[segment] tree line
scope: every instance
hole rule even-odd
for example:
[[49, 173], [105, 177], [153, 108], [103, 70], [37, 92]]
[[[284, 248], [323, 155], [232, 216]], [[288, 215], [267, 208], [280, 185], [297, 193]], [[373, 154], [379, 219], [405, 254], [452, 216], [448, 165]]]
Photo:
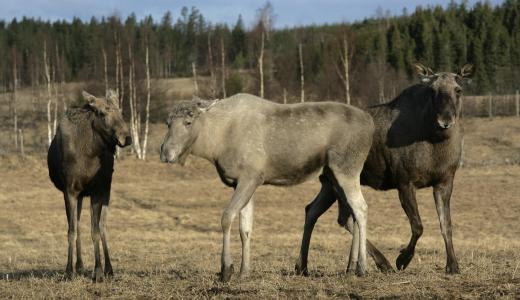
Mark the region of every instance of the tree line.
[[128, 79], [144, 82], [146, 75], [146, 57], [149, 57], [150, 78], [194, 77], [197, 84], [197, 76], [209, 78], [208, 84], [196, 86], [201, 97], [220, 97], [242, 91], [254, 93], [277, 101], [338, 100], [363, 105], [389, 100], [413, 80], [412, 63], [418, 62], [438, 70], [455, 70], [467, 62], [475, 66], [473, 82], [468, 88], [468, 93], [477, 94], [496, 93], [501, 94], [510, 93], [517, 89], [520, 76], [520, 0], [508, 0], [495, 6], [483, 1], [470, 7], [466, 2], [452, 2], [446, 7], [436, 6], [418, 7], [411, 14], [405, 10], [397, 17], [378, 9], [374, 17], [350, 24], [328, 24], [276, 29], [273, 7], [268, 3], [258, 9], [256, 22], [247, 27], [240, 15], [234, 25], [214, 24], [207, 20], [197, 8], [182, 8], [177, 18], [169, 11], [158, 21], [149, 16], [138, 21], [134, 13], [124, 19], [116, 15], [85, 21], [75, 17], [72, 21], [45, 21], [27, 17], [0, 22], [0, 88], [3, 92], [23, 86], [39, 86], [49, 82], [98, 81], [116, 89], [123, 98], [132, 97]]

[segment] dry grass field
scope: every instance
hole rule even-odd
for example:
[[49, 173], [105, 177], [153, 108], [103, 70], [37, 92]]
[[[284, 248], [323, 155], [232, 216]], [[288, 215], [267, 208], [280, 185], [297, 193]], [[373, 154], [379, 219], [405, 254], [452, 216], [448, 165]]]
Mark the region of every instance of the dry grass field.
[[[115, 277], [98, 284], [91, 283], [90, 272], [93, 267], [93, 254], [90, 230], [89, 202], [85, 200], [81, 224], [84, 259], [88, 272], [68, 281], [63, 280], [66, 261], [67, 229], [63, 198], [48, 179], [44, 155], [32, 155], [22, 158], [12, 155], [0, 155], [0, 298], [117, 298], [121, 299], [144, 298], [406, 298], [520, 298], [520, 121], [516, 118], [466, 119], [465, 166], [458, 172], [452, 202], [455, 248], [461, 268], [461, 275], [449, 276], [444, 273], [445, 253], [430, 189], [420, 190], [418, 197], [425, 233], [418, 243], [416, 255], [407, 270], [393, 274], [380, 274], [372, 263], [369, 276], [362, 278], [344, 274], [350, 237], [336, 222], [337, 209], [333, 207], [318, 223], [311, 244], [309, 277], [296, 276], [293, 271], [302, 232], [305, 206], [320, 189], [317, 180], [289, 188], [262, 186], [256, 193], [255, 221], [252, 244], [252, 275], [244, 281], [235, 276], [228, 285], [218, 282], [221, 244], [220, 215], [233, 191], [221, 184], [211, 164], [192, 157], [185, 167], [163, 164], [158, 161], [157, 149], [164, 131], [163, 125], [153, 125], [149, 160], [143, 163], [128, 156], [116, 163], [108, 225]], [[365, 188], [364, 193], [369, 205], [369, 237], [392, 263], [410, 238], [410, 229], [395, 192], [378, 192]], [[233, 230], [232, 249], [236, 266], [240, 261], [240, 240], [236, 223]]]

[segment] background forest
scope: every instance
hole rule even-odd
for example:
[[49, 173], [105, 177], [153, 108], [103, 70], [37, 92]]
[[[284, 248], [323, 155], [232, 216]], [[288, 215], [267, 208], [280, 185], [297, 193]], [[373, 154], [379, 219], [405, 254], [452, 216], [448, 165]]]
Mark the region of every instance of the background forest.
[[[39, 134], [39, 144], [49, 144], [56, 129], [56, 123], [66, 108], [80, 99], [80, 89], [85, 89], [94, 94], [102, 96], [109, 87], [118, 92], [125, 117], [129, 121], [135, 136], [146, 136], [144, 122], [162, 122], [172, 102], [195, 94], [203, 98], [225, 97], [240, 92], [248, 92], [279, 102], [321, 101], [328, 100], [345, 102], [362, 107], [390, 100], [415, 80], [411, 64], [419, 62], [439, 71], [456, 71], [467, 62], [474, 65], [473, 81], [465, 89], [465, 95], [482, 95], [463, 110], [470, 115], [518, 114], [518, 96], [512, 96], [519, 87], [520, 69], [520, 0], [508, 0], [496, 6], [483, 2], [471, 6], [464, 2], [451, 2], [447, 7], [435, 6], [417, 7], [414, 12], [403, 11], [398, 17], [379, 9], [373, 17], [352, 23], [315, 25], [287, 28], [276, 28], [276, 13], [269, 1], [257, 9], [255, 22], [246, 25], [240, 15], [232, 26], [212, 23], [195, 7], [185, 7], [174, 13], [167, 11], [159, 21], [149, 16], [139, 21], [133, 13], [124, 19], [117, 15], [83, 21], [77, 17], [69, 21], [47, 21], [30, 18], [0, 21], [0, 94], [3, 99], [1, 122], [3, 129], [14, 128], [11, 132], [17, 150], [22, 128], [37, 128], [35, 121], [47, 122], [47, 133]], [[501, 101], [493, 103], [490, 95]]]

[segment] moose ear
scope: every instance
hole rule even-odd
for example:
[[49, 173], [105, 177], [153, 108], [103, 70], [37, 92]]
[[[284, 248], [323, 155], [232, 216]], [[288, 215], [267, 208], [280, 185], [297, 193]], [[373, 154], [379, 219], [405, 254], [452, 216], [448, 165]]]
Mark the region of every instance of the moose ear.
[[469, 78], [471, 75], [473, 70], [473, 66], [470, 64], [465, 64], [460, 70], [458, 74], [457, 75], [457, 82], [462, 86], [471, 83], [471, 79]]
[[82, 94], [83, 97], [87, 102], [90, 108], [91, 108], [95, 111], [103, 113], [106, 112], [105, 105], [104, 101], [90, 94], [85, 91], [83, 91]]
[[109, 89], [106, 96], [107, 101], [110, 105], [115, 107], [118, 108], [119, 106], [119, 99], [118, 95], [114, 90], [110, 89]]
[[474, 67], [470, 64], [465, 64], [462, 68], [461, 66], [461, 70], [460, 70], [458, 75], [464, 78], [468, 77], [472, 74], [473, 68]]
[[434, 76], [434, 73], [432, 69], [423, 65], [419, 63], [418, 63], [413, 64], [413, 65], [417, 74], [422, 82], [425, 83], [430, 83], [432, 80]]
[[212, 101], [204, 100], [197, 100], [197, 106], [198, 110], [202, 113], [206, 112], [216, 104], [221, 101], [219, 100], [221, 99], [216, 99]]

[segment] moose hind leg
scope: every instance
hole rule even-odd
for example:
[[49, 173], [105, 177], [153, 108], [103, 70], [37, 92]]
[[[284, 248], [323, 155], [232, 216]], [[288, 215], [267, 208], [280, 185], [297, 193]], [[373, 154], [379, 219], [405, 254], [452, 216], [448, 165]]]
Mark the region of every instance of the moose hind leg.
[[78, 201], [77, 196], [69, 192], [65, 192], [64, 195], [65, 203], [68, 225], [68, 254], [66, 270], [66, 277], [68, 278], [72, 277], [73, 271], [73, 259], [74, 245], [76, 241], [77, 221], [77, 207]]
[[351, 252], [354, 251], [353, 256], [358, 251], [358, 258], [356, 273], [359, 276], [364, 276], [367, 271], [366, 248], [366, 238], [367, 216], [367, 204], [361, 192], [359, 177], [359, 175], [355, 176], [348, 175], [337, 172], [334, 172], [338, 184], [337, 189], [338, 193], [338, 197], [343, 203], [343, 205], [350, 207], [354, 216], [355, 223], [359, 229], [359, 239], [356, 244], [359, 246], [358, 250], [356, 251], [354, 243], [351, 247]]
[[81, 250], [81, 245], [80, 224], [80, 220], [82, 209], [83, 196], [79, 196], [78, 198], [77, 205], [77, 227], [76, 248], [76, 272], [79, 273], [83, 271], [84, 267]]
[[299, 257], [295, 267], [296, 274], [308, 276], [307, 261], [308, 263], [308, 255], [312, 233], [315, 225], [319, 217], [330, 208], [330, 207], [336, 200], [336, 198], [332, 187], [330, 183], [324, 181], [325, 179], [323, 175], [319, 177], [322, 182], [321, 190], [312, 202], [305, 207], [305, 221]]
[[101, 201], [99, 196], [91, 196], [91, 232], [94, 249], [95, 262], [95, 266], [93, 271], [92, 280], [94, 282], [99, 282], [103, 281], [103, 272], [101, 264], [100, 251], [100, 221], [102, 205]]
[[104, 274], [107, 276], [113, 276], [113, 269], [111, 263], [109, 251], [109, 248], [107, 240], [107, 224], [108, 204], [103, 204], [101, 210], [100, 228], [101, 238], [103, 248], [105, 264], [104, 270]]

